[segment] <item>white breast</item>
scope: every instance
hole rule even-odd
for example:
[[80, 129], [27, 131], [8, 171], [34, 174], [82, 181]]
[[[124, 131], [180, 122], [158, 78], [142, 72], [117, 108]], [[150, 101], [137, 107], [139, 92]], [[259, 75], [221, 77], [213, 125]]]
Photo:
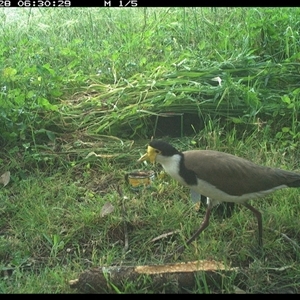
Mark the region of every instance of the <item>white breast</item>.
[[181, 159], [180, 155], [177, 154], [172, 156], [173, 157], [165, 157], [161, 155], [158, 154], [156, 157], [156, 162], [160, 163], [164, 169], [166, 173], [167, 173], [173, 178], [181, 183], [181, 184], [186, 185], [186, 184], [183, 179], [179, 174], [179, 170], [180, 160]]

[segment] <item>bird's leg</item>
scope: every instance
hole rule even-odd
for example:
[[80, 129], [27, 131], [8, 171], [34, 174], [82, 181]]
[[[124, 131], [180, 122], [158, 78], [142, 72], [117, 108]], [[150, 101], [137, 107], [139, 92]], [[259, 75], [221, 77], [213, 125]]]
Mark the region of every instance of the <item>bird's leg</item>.
[[199, 228], [186, 243], [186, 245], [188, 245], [198, 237], [202, 231], [208, 227], [209, 223], [209, 221], [211, 210], [212, 207], [209, 205], [206, 211], [206, 213], [203, 221], [200, 227]]
[[176, 249], [175, 252], [165, 258], [168, 259], [172, 258], [175, 254], [182, 254], [185, 249], [186, 246], [188, 245], [197, 238], [204, 229], [208, 227], [209, 223], [209, 220], [212, 207], [212, 203], [210, 202], [209, 201], [208, 206], [205, 215], [205, 216], [201, 225], [198, 230], [194, 233], [190, 239], [186, 241], [186, 243]]
[[256, 216], [258, 224], [258, 239], [259, 245], [261, 248], [263, 243], [262, 240], [262, 217], [261, 213], [249, 204], [247, 203], [242, 203], [245, 207], [252, 211], [255, 216]]

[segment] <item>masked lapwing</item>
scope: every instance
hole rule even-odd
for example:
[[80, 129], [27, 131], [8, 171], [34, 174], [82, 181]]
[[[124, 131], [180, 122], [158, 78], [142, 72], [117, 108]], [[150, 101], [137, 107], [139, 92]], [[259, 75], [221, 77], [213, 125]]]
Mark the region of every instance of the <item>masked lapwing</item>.
[[[248, 200], [262, 197], [277, 190], [288, 187], [300, 187], [300, 173], [262, 166], [253, 163], [245, 159], [226, 153], [210, 150], [192, 150], [181, 152], [168, 143], [161, 140], [153, 140], [148, 144], [147, 152], [138, 160], [139, 162], [148, 160], [152, 163], [156, 162], [162, 165], [166, 173], [179, 182], [194, 191], [207, 197], [207, 207], [204, 219], [200, 227], [184, 245], [187, 245], [194, 241], [209, 224], [209, 220], [212, 207], [222, 202], [228, 202], [239, 203], [250, 209], [257, 219], [258, 227], [258, 237], [259, 245], [262, 246], [262, 218], [261, 213], [247, 202]], [[185, 246], [181, 246], [175, 252], [180, 253], [184, 250]]]

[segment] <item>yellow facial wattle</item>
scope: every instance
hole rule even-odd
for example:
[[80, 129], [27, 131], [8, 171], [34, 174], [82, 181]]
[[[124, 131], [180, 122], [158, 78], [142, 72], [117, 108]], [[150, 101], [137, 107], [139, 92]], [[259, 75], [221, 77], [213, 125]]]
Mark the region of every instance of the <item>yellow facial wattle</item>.
[[147, 151], [147, 153], [142, 156], [138, 161], [139, 162], [145, 161], [148, 160], [152, 163], [154, 163], [156, 159], [156, 155], [157, 155], [156, 149], [152, 148], [154, 147], [148, 146]]

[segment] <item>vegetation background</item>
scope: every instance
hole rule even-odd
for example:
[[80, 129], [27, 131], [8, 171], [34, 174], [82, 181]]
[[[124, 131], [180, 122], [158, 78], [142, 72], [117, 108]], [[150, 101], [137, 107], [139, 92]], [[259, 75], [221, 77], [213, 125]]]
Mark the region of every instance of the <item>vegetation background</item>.
[[[92, 266], [128, 265], [163, 263], [163, 258], [185, 240], [199, 226], [204, 210], [200, 206], [200, 217], [191, 200], [188, 190], [167, 177], [155, 180], [151, 188], [134, 193], [123, 180], [126, 172], [138, 168], [134, 161], [145, 151], [147, 142], [155, 130], [155, 117], [162, 112], [193, 113], [203, 119], [203, 128], [192, 135], [170, 140], [180, 150], [203, 148], [219, 150], [242, 156], [260, 164], [299, 171], [300, 43], [300, 8], [10, 8], [0, 8], [0, 175], [10, 170], [10, 183], [0, 188], [0, 293], [71, 293], [68, 280], [76, 278], [81, 271]], [[244, 269], [243, 282], [235, 274], [210, 287], [202, 277], [195, 290], [186, 292], [227, 293], [241, 291], [249, 293], [300, 293], [299, 220], [299, 191], [291, 189], [280, 191], [253, 204], [263, 213], [264, 233], [264, 256], [257, 253], [256, 220], [247, 210], [237, 207], [232, 217], [224, 220], [215, 213], [209, 227], [182, 255], [181, 260], [215, 259]], [[122, 288], [108, 287], [111, 292], [156, 292], [147, 287], [127, 282]], [[165, 232], [180, 232], [155, 242], [151, 240]], [[159, 167], [144, 164], [142, 168], [160, 171]], [[124, 248], [124, 236], [128, 234], [128, 247]]]

